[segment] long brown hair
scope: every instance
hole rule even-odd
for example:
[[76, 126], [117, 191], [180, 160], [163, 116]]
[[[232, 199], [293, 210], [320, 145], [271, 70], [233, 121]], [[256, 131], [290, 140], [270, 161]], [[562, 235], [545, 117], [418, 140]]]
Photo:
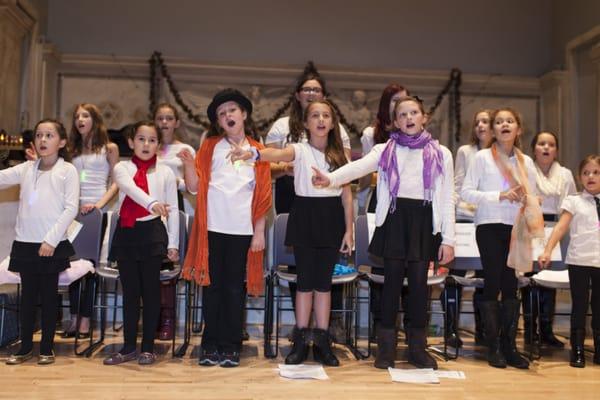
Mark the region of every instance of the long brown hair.
[[471, 129], [471, 133], [470, 144], [479, 146], [479, 139], [475, 131], [477, 120], [477, 116], [481, 113], [485, 113], [487, 114], [489, 119], [490, 119], [489, 123], [490, 129], [493, 133], [493, 128], [492, 123], [493, 121], [492, 116], [494, 112], [494, 110], [490, 109], [479, 109], [478, 111], [474, 113], [472, 121]]
[[[322, 104], [327, 106], [331, 112], [332, 120], [332, 127], [328, 133], [327, 144], [324, 152], [326, 161], [330, 166], [330, 172], [346, 164], [348, 161], [345, 155], [341, 137], [339, 121], [334, 109], [334, 108], [330, 102], [326, 100], [315, 100], [309, 104], [304, 113], [303, 122], [306, 123], [311, 109], [315, 104]], [[307, 137], [310, 141], [310, 133], [307, 129]]]
[[392, 97], [399, 92], [405, 91], [409, 95], [408, 90], [401, 85], [396, 83], [392, 83], [385, 87], [380, 98], [376, 119], [374, 125], [374, 140], [375, 144], [384, 143], [389, 139], [388, 127], [392, 124], [392, 117], [389, 110]]
[[[82, 103], [77, 104], [73, 112], [71, 130], [69, 135], [68, 144], [69, 149], [73, 156], [76, 157], [82, 154], [84, 145], [82, 135], [78, 132], [76, 118], [78, 110], [81, 108], [89, 112], [92, 119], [92, 127], [87, 140], [91, 142], [91, 151], [98, 154], [101, 150], [109, 141], [107, 130], [100, 111], [96, 105], [89, 103]], [[85, 143], [86, 147], [89, 143]]]

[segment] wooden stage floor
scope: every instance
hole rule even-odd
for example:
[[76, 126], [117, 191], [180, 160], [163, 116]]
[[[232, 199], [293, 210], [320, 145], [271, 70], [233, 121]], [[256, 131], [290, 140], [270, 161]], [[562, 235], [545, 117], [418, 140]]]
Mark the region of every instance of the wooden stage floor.
[[[163, 342], [157, 342], [157, 351], [160, 355], [159, 363], [145, 368], [134, 362], [112, 367], [102, 366], [102, 359], [109, 353], [119, 349], [122, 338], [121, 334], [109, 334], [106, 346], [89, 358], [83, 358], [73, 355], [72, 341], [56, 339], [57, 363], [49, 366], [37, 366], [35, 357], [23, 365], [15, 366], [0, 365], [0, 399], [150, 399], [217, 399], [221, 400], [234, 399], [320, 399], [343, 400], [366, 399], [375, 400], [396, 399], [500, 399], [505, 400], [600, 399], [600, 366], [591, 363], [591, 353], [587, 354], [587, 366], [583, 369], [570, 368], [568, 364], [568, 350], [544, 351], [542, 359], [533, 362], [531, 368], [525, 371], [509, 368], [502, 370], [489, 367], [484, 358], [484, 349], [474, 348], [470, 337], [466, 337], [466, 345], [457, 361], [438, 361], [441, 370], [461, 370], [467, 375], [465, 380], [442, 379], [439, 385], [425, 385], [392, 383], [388, 372], [373, 368], [373, 357], [357, 362], [343, 346], [335, 345], [342, 367], [325, 369], [330, 378], [326, 381], [293, 381], [280, 378], [275, 369], [283, 360], [281, 355], [275, 360], [265, 359], [262, 354], [262, 342], [257, 336], [245, 343], [240, 367], [231, 369], [216, 367], [201, 367], [197, 365], [197, 346], [189, 350], [183, 359], [173, 359], [170, 355], [170, 346]], [[9, 352], [17, 350], [13, 347], [1, 352], [3, 361]], [[287, 354], [290, 345], [284, 338], [283, 354]], [[405, 346], [399, 346], [398, 358], [402, 359]], [[411, 368], [408, 364], [400, 362], [398, 368]], [[200, 338], [194, 337], [193, 343], [197, 345]], [[437, 343], [436, 338], [429, 338], [430, 343]], [[588, 348], [593, 343], [588, 339]]]

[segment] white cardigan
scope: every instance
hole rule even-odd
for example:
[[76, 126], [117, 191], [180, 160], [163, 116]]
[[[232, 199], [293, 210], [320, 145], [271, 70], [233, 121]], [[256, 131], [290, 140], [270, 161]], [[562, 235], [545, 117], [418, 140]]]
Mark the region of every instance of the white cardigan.
[[[440, 146], [443, 154], [444, 174], [437, 177], [434, 183], [432, 200], [433, 216], [432, 234], [442, 233], [442, 244], [454, 247], [455, 243], [455, 205], [453, 159], [450, 151], [444, 146]], [[382, 226], [388, 214], [391, 201], [388, 184], [384, 176], [384, 172], [378, 168], [379, 161], [387, 143], [383, 143], [374, 146], [372, 150], [362, 158], [346, 165], [328, 174], [332, 186], [340, 186], [353, 180], [373, 172], [378, 171], [377, 191], [376, 226]], [[420, 150], [412, 150], [404, 146], [396, 146], [396, 154], [399, 172], [403, 171], [407, 154], [411, 151], [422, 151]], [[414, 172], [423, 173], [420, 170]]]

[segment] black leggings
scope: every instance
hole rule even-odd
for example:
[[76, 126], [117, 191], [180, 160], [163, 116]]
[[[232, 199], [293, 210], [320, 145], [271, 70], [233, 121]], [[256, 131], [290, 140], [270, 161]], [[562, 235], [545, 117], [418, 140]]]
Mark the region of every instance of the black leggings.
[[127, 354], [135, 351], [140, 311], [140, 297], [143, 302], [143, 334], [141, 352], [154, 352], [154, 340], [159, 319], [160, 301], [160, 270], [162, 263], [163, 256], [156, 256], [141, 260], [119, 260], [118, 265], [123, 291], [124, 345], [120, 353]]
[[483, 300], [488, 301], [497, 300], [500, 293], [503, 300], [512, 299], [517, 299], [517, 287], [518, 281], [514, 269], [507, 267], [507, 261], [511, 236], [512, 226], [503, 224], [483, 224], [476, 227], [476, 239], [482, 264], [484, 275]]
[[40, 354], [46, 355], [50, 355], [53, 350], [54, 337], [56, 326], [58, 299], [57, 300], [58, 279], [59, 273], [48, 273], [42, 274], [36, 273], [20, 272], [21, 282], [21, 301], [19, 315], [20, 313], [21, 333], [21, 348], [18, 354], [24, 354], [28, 353], [32, 350], [33, 344], [32, 340], [33, 336], [36, 308], [39, 299], [41, 306], [41, 316], [42, 336], [40, 344]]
[[590, 301], [589, 290], [591, 281], [591, 288], [592, 292], [591, 297], [592, 323], [593, 330], [600, 330], [600, 268], [583, 266], [569, 265], [568, 267], [571, 296], [572, 300], [571, 327], [572, 330], [585, 330], [586, 315]]
[[396, 319], [399, 308], [399, 297], [401, 293], [405, 276], [408, 278], [408, 288], [407, 311], [410, 321], [410, 328], [425, 328], [427, 325], [427, 311], [428, 295], [427, 278], [429, 262], [425, 261], [408, 261], [401, 259], [384, 258], [384, 283], [382, 301], [381, 326], [387, 329], [395, 329], [396, 325]]

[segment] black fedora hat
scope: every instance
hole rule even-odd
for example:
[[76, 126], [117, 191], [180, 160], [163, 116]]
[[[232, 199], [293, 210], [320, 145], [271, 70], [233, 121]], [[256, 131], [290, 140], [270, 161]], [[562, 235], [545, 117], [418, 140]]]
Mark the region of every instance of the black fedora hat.
[[237, 103], [247, 112], [248, 116], [250, 116], [252, 112], [253, 107], [251, 101], [243, 94], [238, 90], [231, 88], [227, 88], [218, 92], [213, 98], [207, 109], [207, 114], [209, 119], [211, 123], [215, 123], [217, 119], [216, 112], [217, 108], [224, 103], [229, 101], [233, 101]]

